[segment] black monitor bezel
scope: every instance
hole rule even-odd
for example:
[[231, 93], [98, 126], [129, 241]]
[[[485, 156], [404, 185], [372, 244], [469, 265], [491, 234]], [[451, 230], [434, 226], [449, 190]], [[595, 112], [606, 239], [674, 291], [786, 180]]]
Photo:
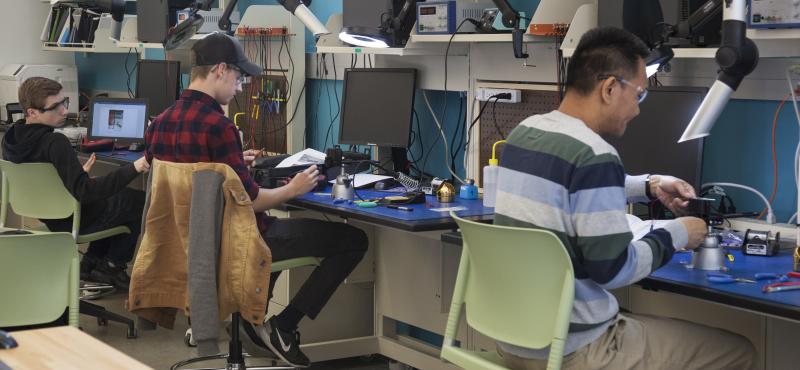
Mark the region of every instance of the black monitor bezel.
[[[686, 86], [659, 86], [648, 88], [649, 92], [658, 94], [662, 92], [671, 93], [690, 93], [697, 94], [704, 97], [708, 91], [708, 87]], [[697, 156], [696, 160], [697, 165], [695, 169], [694, 168], [695, 176], [694, 180], [689, 183], [699, 191], [702, 182], [703, 160], [705, 145], [705, 138], [694, 139], [691, 143], [697, 146]], [[624, 158], [622, 158], [620, 152], [620, 157], [623, 162], [623, 166], [625, 163]], [[609, 143], [616, 148], [613, 141]], [[633, 175], [637, 175], [636, 173], [632, 173]], [[689, 179], [683, 179], [689, 181]]]
[[[143, 142], [149, 119], [149, 104], [147, 99], [139, 98], [114, 98], [96, 97], [90, 102], [89, 109], [89, 116], [87, 128], [87, 136], [89, 140], [104, 139], [111, 139], [121, 143]], [[126, 137], [102, 136], [93, 135], [95, 103], [127, 104], [136, 105], [145, 105], [145, 113], [143, 129], [141, 132], [141, 137], [134, 138]]]
[[384, 147], [389, 147], [408, 148], [411, 142], [410, 135], [406, 135], [406, 139], [404, 143], [368, 142], [354, 141], [343, 138], [344, 117], [346, 117], [346, 108], [348, 80], [349, 74], [355, 72], [359, 73], [370, 72], [379, 72], [383, 73], [390, 72], [396, 72], [411, 73], [413, 76], [413, 85], [411, 101], [411, 108], [409, 114], [409, 120], [406, 132], [411, 132], [414, 117], [413, 112], [415, 103], [418, 77], [418, 71], [414, 68], [347, 68], [343, 77], [343, 83], [341, 109], [338, 140], [339, 144], [354, 145], [366, 145]]

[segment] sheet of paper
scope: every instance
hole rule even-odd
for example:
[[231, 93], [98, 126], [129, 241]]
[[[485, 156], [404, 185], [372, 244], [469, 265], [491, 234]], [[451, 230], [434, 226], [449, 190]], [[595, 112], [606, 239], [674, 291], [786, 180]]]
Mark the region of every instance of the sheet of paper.
[[660, 228], [672, 220], [642, 220], [634, 215], [626, 214], [629, 226], [633, 234], [633, 240], [637, 240], [640, 239], [648, 233], [650, 232], [652, 225], [652, 229]]
[[280, 162], [275, 168], [282, 168], [302, 165], [321, 164], [325, 162], [326, 154], [310, 148], [308, 148], [294, 154]]
[[[354, 188], [358, 188], [375, 183], [379, 181], [393, 178], [390, 176], [379, 175], [363, 173], [360, 173], [355, 176]], [[331, 184], [335, 183], [336, 179], [329, 181]], [[353, 175], [349, 175], [350, 178], [353, 179]]]

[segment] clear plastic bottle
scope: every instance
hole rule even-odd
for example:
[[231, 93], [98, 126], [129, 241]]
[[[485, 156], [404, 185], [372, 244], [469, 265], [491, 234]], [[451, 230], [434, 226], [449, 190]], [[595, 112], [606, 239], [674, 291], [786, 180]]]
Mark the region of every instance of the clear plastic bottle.
[[499, 161], [493, 158], [489, 160], [489, 164], [483, 168], [483, 202], [483, 207], [495, 207], [497, 187], [497, 181], [499, 169]]

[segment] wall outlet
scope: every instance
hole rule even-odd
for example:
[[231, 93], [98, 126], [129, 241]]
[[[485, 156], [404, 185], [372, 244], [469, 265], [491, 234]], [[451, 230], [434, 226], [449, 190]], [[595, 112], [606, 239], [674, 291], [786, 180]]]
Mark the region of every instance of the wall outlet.
[[[521, 90], [507, 89], [478, 88], [476, 91], [476, 99], [480, 101], [487, 101], [494, 95], [503, 93], [507, 93], [511, 94], [511, 99], [497, 99], [498, 102], [503, 103], [519, 103], [521, 100]], [[491, 100], [494, 101], [494, 99]]]

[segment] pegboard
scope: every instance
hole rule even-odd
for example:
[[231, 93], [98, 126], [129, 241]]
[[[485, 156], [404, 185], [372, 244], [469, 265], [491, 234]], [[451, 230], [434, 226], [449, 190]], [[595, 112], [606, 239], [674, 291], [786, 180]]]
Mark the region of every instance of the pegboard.
[[[243, 145], [245, 149], [264, 149], [268, 152], [275, 153], [287, 153], [287, 126], [286, 121], [291, 112], [287, 112], [288, 108], [287, 99], [287, 81], [283, 76], [265, 75], [251, 77], [250, 82], [242, 85], [242, 92], [238, 93], [235, 99], [230, 102], [229, 114], [243, 134]], [[237, 112], [242, 114], [237, 117]]]
[[291, 115], [289, 101], [297, 92], [292, 90], [296, 73], [294, 60], [290, 54], [290, 44], [296, 35], [289, 33], [289, 28], [284, 26], [276, 27], [252, 26], [240, 26], [237, 30], [237, 36], [249, 60], [261, 67], [265, 73], [250, 78], [242, 86], [242, 90], [230, 103], [228, 114], [243, 133], [243, 148], [248, 149], [262, 149], [272, 153], [286, 153], [288, 149], [287, 137], [288, 133], [287, 120]]
[[[559, 91], [522, 89], [521, 103], [498, 103], [494, 105], [494, 113], [491, 101], [485, 109], [478, 124], [480, 137], [479, 160], [481, 167], [487, 164], [491, 157], [493, 144], [497, 141], [502, 139], [498, 132], [498, 128], [505, 137], [521, 122], [530, 116], [548, 113], [558, 108], [560, 101]], [[498, 148], [498, 157], [502, 157], [502, 144]], [[482, 107], [485, 102], [479, 102]], [[497, 122], [495, 126], [495, 117]]]

